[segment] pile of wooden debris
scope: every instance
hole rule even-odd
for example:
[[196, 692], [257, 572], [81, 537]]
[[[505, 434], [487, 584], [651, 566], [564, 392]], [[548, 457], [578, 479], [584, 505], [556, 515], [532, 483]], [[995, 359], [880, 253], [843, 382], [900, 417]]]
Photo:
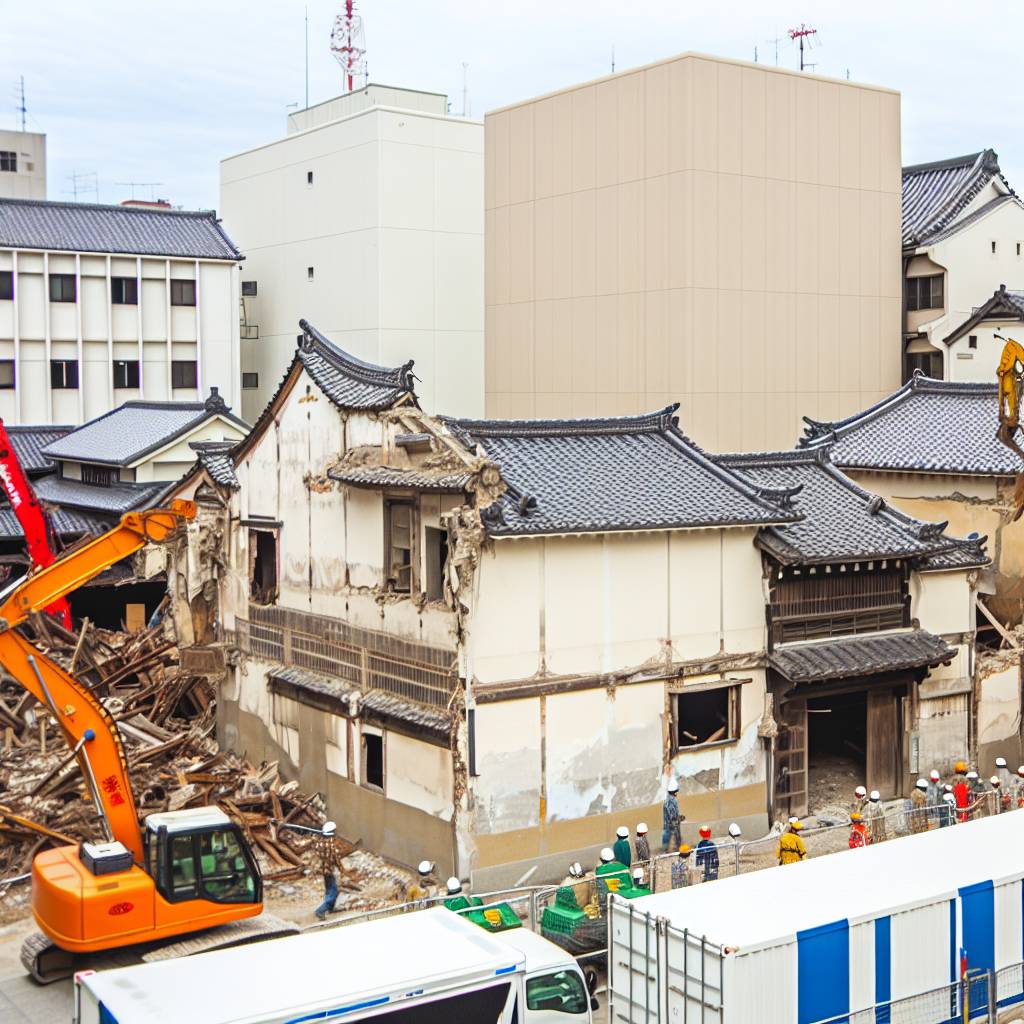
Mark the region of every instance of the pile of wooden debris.
[[[313, 858], [302, 856], [312, 839], [306, 834], [275, 827], [272, 819], [319, 828], [325, 818], [321, 796], [302, 796], [296, 782], [282, 782], [275, 763], [255, 765], [234, 754], [219, 750], [215, 738], [215, 688], [207, 678], [183, 673], [178, 662], [178, 651], [170, 631], [160, 624], [132, 634], [92, 628], [86, 620], [79, 635], [69, 633], [48, 616], [37, 616], [31, 624], [36, 644], [101, 698], [117, 722], [127, 754], [129, 771], [140, 816], [157, 811], [216, 804], [242, 826], [267, 880], [299, 879]], [[0, 680], [0, 882], [27, 872], [36, 853], [50, 846], [104, 838], [80, 769], [49, 713], [13, 680]], [[358, 886], [357, 876], [341, 878], [343, 889]]]

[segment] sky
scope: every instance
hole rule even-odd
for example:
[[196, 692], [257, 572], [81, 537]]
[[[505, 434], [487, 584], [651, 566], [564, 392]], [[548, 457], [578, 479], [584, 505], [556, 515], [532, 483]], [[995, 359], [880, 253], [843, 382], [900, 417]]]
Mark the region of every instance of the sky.
[[[1015, 2], [922, 0], [782, 3], [675, 0], [518, 0], [517, 4], [478, 0], [360, 0], [372, 82], [449, 93], [452, 113], [462, 114], [463, 64], [473, 118], [502, 105], [606, 74], [633, 67], [689, 50], [752, 61], [774, 64], [779, 36], [778, 64], [795, 68], [799, 58], [786, 30], [804, 23], [818, 30], [810, 59], [817, 73], [895, 88], [902, 93], [902, 152], [905, 165], [994, 147], [1010, 184], [1024, 191], [1024, 140], [1018, 130], [1024, 108], [1019, 72], [1024, 6]], [[141, 0], [44, 0], [40, 3], [0, 0], [0, 127], [16, 129], [19, 76], [24, 76], [29, 130], [47, 132], [49, 199], [77, 198], [82, 200], [112, 202], [130, 197], [159, 196], [185, 208], [217, 208], [220, 159], [284, 135], [289, 104], [305, 104], [305, 16], [308, 9], [309, 99], [312, 104], [342, 92], [341, 72], [329, 50], [330, 30], [342, 0], [180, 0], [170, 4]]]

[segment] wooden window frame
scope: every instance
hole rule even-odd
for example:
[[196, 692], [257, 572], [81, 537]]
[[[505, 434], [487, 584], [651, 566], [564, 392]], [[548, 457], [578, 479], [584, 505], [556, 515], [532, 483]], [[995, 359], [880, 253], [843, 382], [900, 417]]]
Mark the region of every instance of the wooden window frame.
[[[907, 311], [912, 312], [939, 309], [944, 308], [944, 273], [906, 278], [906, 297]], [[927, 290], [928, 294], [927, 300], [922, 300], [922, 282], [928, 282]]]
[[[742, 734], [742, 687], [747, 680], [739, 679], [725, 679], [706, 683], [676, 684], [669, 687], [670, 744], [673, 755], [731, 745], [739, 742]], [[723, 738], [707, 742], [697, 742], [690, 744], [679, 744], [680, 717], [679, 710], [679, 699], [713, 691], [727, 691], [727, 735]]]
[[119, 481], [118, 470], [114, 467], [101, 466], [89, 463], [81, 463], [81, 479], [83, 483], [93, 486], [108, 487]]
[[[384, 504], [384, 574], [386, 587], [396, 593], [406, 593], [411, 595], [417, 592], [419, 587], [419, 545], [418, 541], [419, 511], [416, 499], [408, 497], [401, 498], [386, 498]], [[396, 564], [393, 558], [393, 553], [396, 548], [394, 541], [394, 513], [397, 508], [406, 508], [409, 512], [409, 564], [401, 567], [402, 571], [408, 568], [408, 585], [402, 585], [393, 571]]]

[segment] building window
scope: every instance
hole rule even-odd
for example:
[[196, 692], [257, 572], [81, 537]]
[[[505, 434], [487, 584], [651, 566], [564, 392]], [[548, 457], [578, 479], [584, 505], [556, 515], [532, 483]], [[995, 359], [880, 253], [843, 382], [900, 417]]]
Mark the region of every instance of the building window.
[[259, 386], [259, 377], [258, 372], [242, 372], [242, 388], [248, 390], [257, 389]]
[[924, 277], [908, 278], [906, 282], [906, 296], [907, 310], [912, 311], [942, 308], [944, 304], [943, 287], [943, 274]]
[[140, 365], [138, 360], [127, 361], [115, 360], [113, 364], [113, 388], [118, 389], [138, 389], [140, 381]]
[[384, 791], [384, 744], [382, 735], [362, 731], [362, 781], [365, 786]]
[[307, 172], [307, 185], [313, 185], [314, 179], [314, 174], [311, 170]]
[[15, 363], [14, 359], [4, 359], [0, 361], [0, 390], [14, 389], [16, 380]]
[[1016, 254], [1019, 258], [1021, 256], [1022, 248], [1022, 243], [1018, 241], [1016, 244]]
[[49, 284], [50, 300], [54, 302], [75, 302], [76, 296], [76, 285], [75, 274], [51, 274], [49, 278]]
[[385, 549], [387, 561], [386, 570], [386, 581], [395, 592], [409, 593], [413, 589], [414, 545], [414, 508], [411, 502], [390, 501], [385, 504]]
[[17, 153], [14, 151], [0, 151], [0, 171], [17, 172]]
[[672, 694], [673, 732], [676, 749], [681, 749], [737, 740], [740, 732], [740, 683], [706, 689], [686, 690]]
[[12, 300], [14, 297], [14, 276], [12, 271], [0, 271], [0, 300]]
[[307, 269], [307, 281], [314, 281], [314, 267], [310, 266]]
[[977, 349], [978, 345], [978, 340], [976, 335], [969, 335], [968, 340], [968, 347], [971, 349]]
[[172, 389], [195, 389], [197, 385], [197, 362], [193, 360], [172, 360]]
[[113, 468], [86, 463], [81, 463], [81, 478], [83, 483], [100, 486], [108, 487], [118, 480], [117, 471]]
[[55, 390], [74, 389], [79, 388], [79, 368], [77, 360], [50, 360], [50, 378], [51, 388]]
[[195, 280], [171, 280], [171, 306], [196, 306], [196, 284]]
[[997, 252], [997, 243], [994, 239], [990, 243], [990, 248], [991, 254], [995, 255]]
[[908, 380], [918, 370], [927, 377], [938, 380], [943, 379], [943, 355], [937, 351], [932, 353], [911, 353], [906, 355]]
[[277, 533], [266, 530], [249, 530], [250, 585], [250, 594], [253, 600], [262, 604], [273, 604], [277, 597], [278, 561], [277, 556]]
[[138, 280], [133, 277], [111, 277], [111, 304], [138, 305]]
[[241, 281], [241, 292], [243, 296], [257, 296], [257, 281], [253, 280], [254, 281]]
[[447, 535], [444, 530], [432, 527], [426, 527], [424, 532], [425, 560], [425, 592], [428, 600], [441, 600], [444, 595], [444, 582], [447, 565], [448, 550]]

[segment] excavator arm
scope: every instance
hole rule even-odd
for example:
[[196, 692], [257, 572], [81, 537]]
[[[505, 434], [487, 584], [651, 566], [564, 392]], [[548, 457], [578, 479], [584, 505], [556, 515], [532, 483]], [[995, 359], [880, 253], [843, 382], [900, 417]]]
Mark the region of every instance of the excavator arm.
[[[1024, 347], [1015, 340], [996, 333], [994, 337], [1005, 342], [997, 369], [999, 406], [999, 425], [996, 437], [1024, 461], [1024, 451], [1016, 439], [1020, 429], [1020, 410], [1022, 395], [1022, 378], [1024, 374]], [[1019, 473], [1016, 478], [1015, 491], [1015, 509], [1014, 520], [1019, 520], [1024, 512], [1024, 473]]]
[[183, 521], [195, 517], [194, 503], [174, 500], [169, 508], [126, 514], [118, 526], [31, 575], [3, 597], [0, 607], [0, 663], [19, 683], [51, 711], [70, 746], [75, 751], [111, 837], [123, 843], [138, 864], [142, 859], [142, 840], [121, 737], [112, 716], [97, 697], [14, 629], [31, 615], [46, 608], [120, 560], [142, 548], [148, 541], [161, 542]]

